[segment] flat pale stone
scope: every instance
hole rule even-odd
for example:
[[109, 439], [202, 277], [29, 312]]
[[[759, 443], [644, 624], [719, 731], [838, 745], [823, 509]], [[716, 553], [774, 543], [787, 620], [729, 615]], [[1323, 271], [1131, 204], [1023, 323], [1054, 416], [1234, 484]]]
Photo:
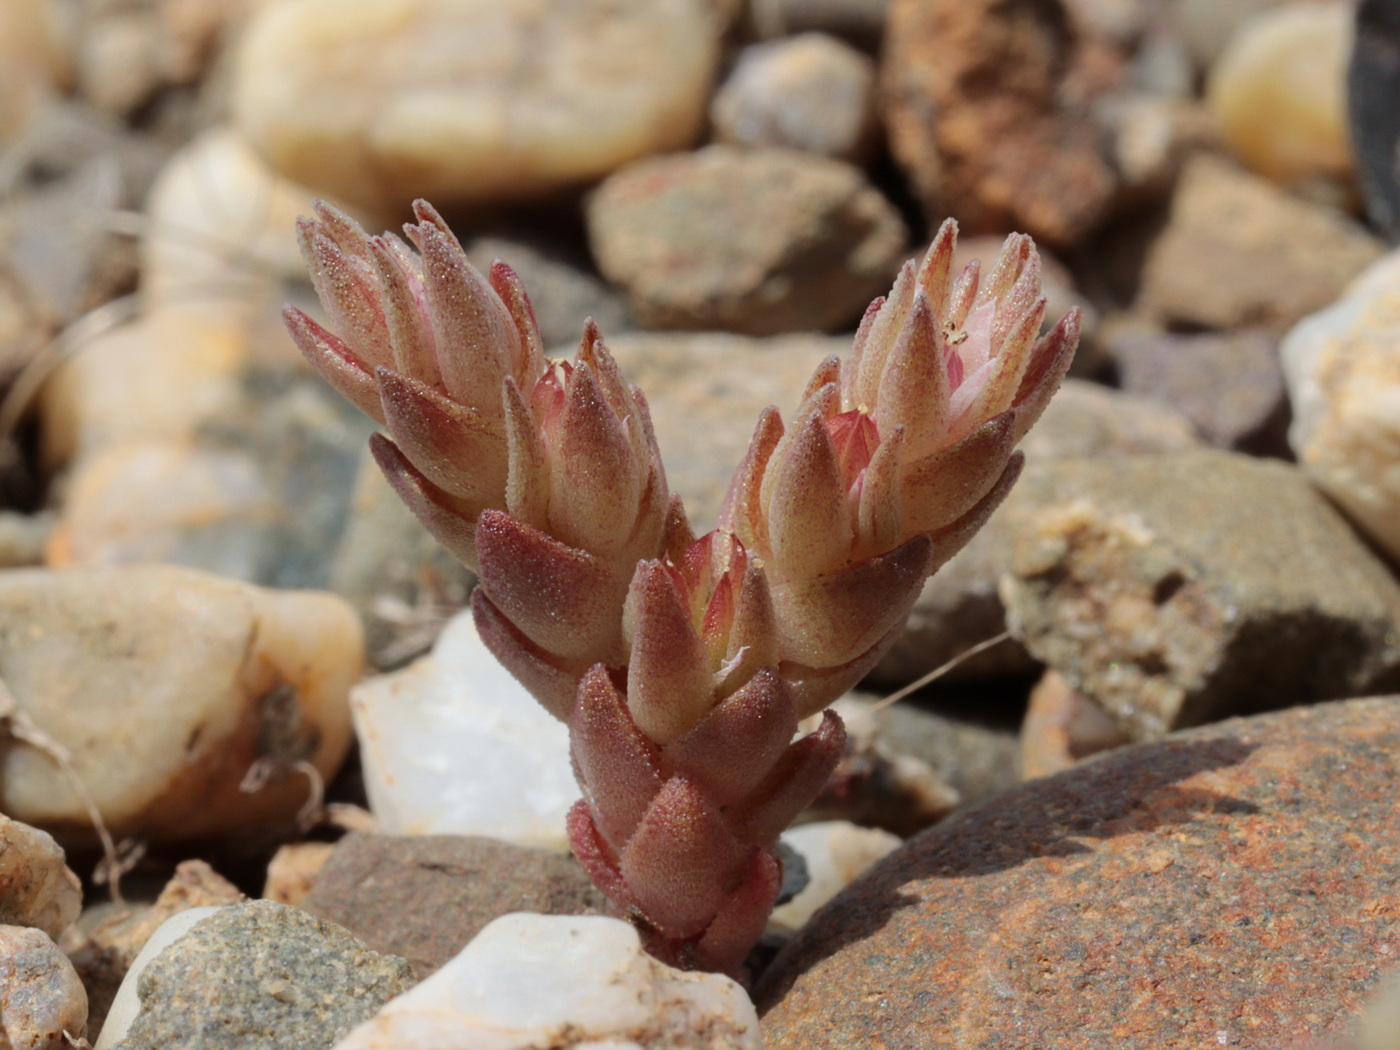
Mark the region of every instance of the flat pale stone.
[[335, 1046], [335, 1050], [526, 1050], [547, 1046], [559, 1050], [673, 1046], [707, 1050], [757, 1050], [761, 1046], [757, 1016], [747, 994], [727, 976], [676, 971], [644, 954], [636, 931], [623, 921], [601, 917], [543, 916], [517, 912], [490, 923], [465, 949], [431, 978], [391, 1002]]
[[[335, 595], [306, 591], [272, 591], [175, 566], [145, 565], [73, 570], [15, 570], [0, 574], [0, 675], [30, 718], [71, 755], [73, 765], [115, 836], [140, 835], [155, 841], [210, 835], [292, 818], [308, 796], [307, 777], [292, 770], [297, 761], [308, 761], [326, 781], [334, 775], [349, 748], [351, 730], [346, 694], [363, 666], [362, 634], [353, 610]], [[92, 841], [89, 817], [71, 783], [50, 757], [28, 745], [14, 744], [0, 758], [0, 810], [76, 841]], [[265, 758], [271, 775], [259, 790], [240, 788], [254, 763]]]
[[1391, 559], [1400, 561], [1400, 357], [1395, 349], [1400, 338], [1400, 252], [1393, 252], [1365, 272], [1339, 302], [1297, 324], [1280, 349], [1294, 415], [1288, 438], [1304, 470]]
[[1347, 123], [1346, 72], [1352, 48], [1354, 11], [1348, 3], [1291, 2], [1256, 17], [1242, 26], [1211, 70], [1206, 100], [1232, 152], [1251, 169], [1284, 185], [1316, 176], [1349, 177], [1354, 166]]
[[631, 158], [690, 145], [702, 129], [721, 25], [715, 8], [702, 0], [594, 0], [565, 4], [534, 0], [286, 0], [264, 6], [247, 30], [237, 63], [234, 108], [238, 125], [258, 152], [282, 175], [364, 206], [400, 206], [416, 195], [443, 201], [527, 198], [599, 178]]
[[497, 661], [477, 636], [470, 613], [463, 612], [448, 622], [431, 653], [405, 670], [367, 680], [351, 691], [351, 702], [371, 808], [386, 834], [465, 834], [484, 835], [523, 845], [566, 851], [565, 815], [580, 794], [571, 772], [567, 728], [547, 713]]

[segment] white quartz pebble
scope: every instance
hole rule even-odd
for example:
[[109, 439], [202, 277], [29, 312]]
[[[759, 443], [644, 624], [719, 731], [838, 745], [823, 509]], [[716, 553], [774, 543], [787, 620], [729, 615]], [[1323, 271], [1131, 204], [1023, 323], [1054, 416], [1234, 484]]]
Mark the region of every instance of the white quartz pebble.
[[515, 912], [493, 921], [457, 956], [420, 985], [387, 1004], [375, 1017], [353, 1030], [334, 1050], [536, 1050], [621, 1050], [636, 1047], [684, 1047], [696, 1050], [757, 1050], [761, 1045], [756, 1011], [739, 984], [722, 975], [679, 972], [646, 955], [632, 926], [616, 919], [588, 916], [545, 916]]
[[521, 845], [567, 850], [564, 816], [580, 794], [570, 768], [567, 727], [548, 714], [498, 662], [479, 639], [469, 612], [451, 619], [430, 654], [403, 671], [366, 680], [352, 691], [351, 702], [371, 807], [385, 832], [393, 834], [483, 834]]

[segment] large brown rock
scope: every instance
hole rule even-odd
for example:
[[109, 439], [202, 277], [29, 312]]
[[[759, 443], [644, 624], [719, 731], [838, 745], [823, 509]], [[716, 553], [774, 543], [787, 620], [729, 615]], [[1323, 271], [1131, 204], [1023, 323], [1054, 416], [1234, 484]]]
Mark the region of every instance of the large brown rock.
[[982, 1050], [1153, 1050], [1223, 1046], [1253, 1050], [1296, 1045], [1300, 1037], [1341, 1030], [1400, 949], [1400, 887], [1394, 878], [1400, 819], [1393, 792], [1400, 749], [1400, 696], [1323, 705], [1221, 724], [1122, 750], [1004, 797], [917, 837], [871, 870], [814, 917], [769, 968], [758, 995], [768, 1050], [953, 1047]]
[[1105, 145], [1111, 136], [1092, 103], [1111, 82], [1060, 0], [894, 0], [889, 9], [883, 72], [887, 123], [894, 154], [909, 175], [930, 216], [953, 214], [971, 232], [998, 232], [1015, 227], [1061, 247], [1078, 241], [1103, 220], [1120, 186]]

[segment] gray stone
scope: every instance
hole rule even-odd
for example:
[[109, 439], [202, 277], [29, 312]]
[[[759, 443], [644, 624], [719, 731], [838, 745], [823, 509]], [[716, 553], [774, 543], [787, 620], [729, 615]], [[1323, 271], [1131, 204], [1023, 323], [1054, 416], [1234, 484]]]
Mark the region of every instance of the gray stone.
[[[1005, 629], [1005, 616], [996, 585], [1009, 566], [1012, 539], [1004, 506], [971, 541], [926, 583], [902, 635], [872, 673], [873, 680], [895, 687], [915, 680]], [[1067, 457], [1116, 457], [1185, 450], [1201, 446], [1188, 421], [1173, 411], [1094, 383], [1067, 379], [1022, 444], [1031, 472], [1040, 464]], [[951, 669], [943, 680], [950, 683], [1033, 673], [1037, 663], [1012, 639], [973, 657]]]
[[604, 911], [607, 902], [571, 857], [476, 836], [397, 836], [355, 833], [343, 838], [322, 868], [302, 906], [312, 914], [343, 926], [373, 950], [404, 957], [422, 979], [448, 962], [492, 920], [512, 912], [570, 915]]
[[1222, 334], [1174, 335], [1161, 332], [1127, 333], [1109, 345], [1123, 390], [1131, 394], [1169, 407], [1187, 417], [1212, 445], [1258, 455], [1289, 456], [1287, 434], [1289, 403], [1278, 351], [1278, 340], [1269, 333], [1249, 330]]
[[140, 1011], [119, 1046], [120, 1050], [242, 1050], [253, 1045], [265, 1050], [327, 1050], [356, 1026], [415, 983], [410, 966], [399, 957], [377, 954], [340, 927], [293, 908], [266, 900], [224, 908], [202, 921], [157, 956], [142, 972], [138, 984]]
[[1278, 332], [1336, 299], [1350, 280], [1383, 254], [1384, 244], [1338, 211], [1294, 197], [1264, 179], [1246, 173], [1216, 157], [1202, 155], [1186, 165], [1176, 189], [1167, 226], [1151, 247], [1142, 277], [1141, 304], [1149, 314], [1167, 323], [1221, 329], [1259, 327]]
[[716, 140], [738, 146], [787, 148], [861, 164], [869, 159], [877, 142], [877, 124], [874, 100], [875, 66], [872, 59], [835, 38], [821, 33], [807, 33], [745, 49], [712, 101], [710, 113]]
[[1119, 460], [1069, 460], [1043, 466], [1024, 478], [1010, 511], [1015, 541], [1011, 572], [1002, 579], [1011, 630], [1037, 656], [1111, 713], [1134, 739], [1155, 738], [1172, 729], [1276, 707], [1363, 694], [1400, 685], [1400, 585], [1296, 467], [1213, 450]]
[[625, 290], [642, 326], [656, 328], [724, 329], [755, 335], [827, 330], [853, 323], [871, 300], [887, 289], [906, 247], [907, 231], [895, 208], [852, 165], [785, 150], [747, 150], [715, 145], [700, 151], [639, 161], [614, 174], [591, 196], [587, 209], [590, 240], [602, 274]]

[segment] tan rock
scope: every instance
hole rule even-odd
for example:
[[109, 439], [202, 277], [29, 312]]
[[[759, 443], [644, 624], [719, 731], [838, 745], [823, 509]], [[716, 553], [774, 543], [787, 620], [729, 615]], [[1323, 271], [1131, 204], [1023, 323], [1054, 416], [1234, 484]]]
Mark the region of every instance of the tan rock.
[[269, 863], [262, 897], [284, 904], [300, 906], [310, 893], [320, 870], [335, 849], [335, 843], [309, 841], [282, 845]]
[[256, 150], [281, 174], [352, 203], [397, 209], [418, 195], [438, 202], [526, 198], [597, 179], [631, 158], [689, 145], [699, 134], [718, 51], [719, 15], [706, 0], [595, 0], [566, 4], [521, 0], [505, 5], [486, 0], [287, 0], [264, 6], [244, 37], [238, 63], [234, 105], [238, 124]]
[[252, 454], [232, 449], [200, 448], [185, 443], [124, 442], [84, 459], [72, 472], [58, 524], [46, 544], [45, 563], [56, 568], [154, 562], [193, 562], [210, 571], [238, 579], [254, 579], [258, 569], [260, 535], [280, 512]]
[[1234, 156], [1256, 172], [1285, 185], [1319, 176], [1348, 179], [1353, 169], [1346, 101], [1346, 72], [1352, 47], [1354, 13], [1350, 5], [1299, 0], [1270, 10], [1245, 23], [1211, 69], [1207, 94], [1208, 103]]
[[1022, 230], [1057, 247], [1078, 242], [1105, 219], [1119, 182], [1105, 149], [1111, 137], [1093, 104], [1106, 86], [1085, 55], [1061, 1], [1020, 0], [892, 0], [882, 67], [886, 122], [893, 151], [931, 216], [950, 214], [962, 221], [968, 234]]
[[1309, 313], [1333, 302], [1349, 281], [1384, 253], [1384, 245], [1360, 226], [1334, 210], [1302, 200], [1213, 156], [1200, 156], [1186, 166], [1174, 196], [1169, 224], [1150, 249], [1143, 276], [1140, 300], [1147, 311], [1165, 322], [1223, 329], [1254, 326], [1281, 331]]
[[[343, 759], [351, 740], [347, 693], [363, 667], [361, 630], [352, 609], [335, 596], [313, 592], [275, 592], [172, 566], [147, 565], [71, 571], [15, 570], [0, 574], [0, 674], [32, 721], [71, 754], [72, 764], [115, 836], [139, 835], [157, 841], [214, 834], [291, 818], [309, 795], [304, 767], [329, 780]], [[0, 809], [75, 841], [93, 840], [88, 813], [62, 769], [36, 748], [15, 744], [0, 758]], [[259, 760], [264, 782], [256, 791], [241, 787]]]
[[65, 853], [49, 834], [0, 814], [0, 924], [7, 926], [28, 926], [37, 928], [52, 938], [57, 938], [78, 916], [81, 906], [81, 886], [75, 874], [65, 866]]

